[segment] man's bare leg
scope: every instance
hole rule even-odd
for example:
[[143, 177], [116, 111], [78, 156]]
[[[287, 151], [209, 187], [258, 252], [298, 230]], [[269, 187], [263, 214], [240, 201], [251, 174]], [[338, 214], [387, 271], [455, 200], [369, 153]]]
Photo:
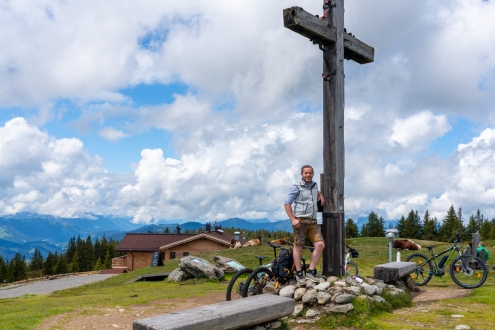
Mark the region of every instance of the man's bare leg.
[[296, 245], [295, 243], [293, 250], [293, 259], [296, 271], [301, 271], [301, 259], [302, 245]]
[[[322, 255], [322, 253], [325, 247], [325, 243], [322, 241], [318, 241], [320, 242], [316, 242], [313, 244], [315, 248], [312, 254], [311, 258], [311, 262], [308, 269], [315, 270], [318, 263]], [[300, 262], [300, 257], [301, 259], [300, 252], [299, 253], [299, 264]], [[295, 260], [295, 250], [294, 252], [294, 262]], [[302, 246], [301, 249], [302, 251]]]

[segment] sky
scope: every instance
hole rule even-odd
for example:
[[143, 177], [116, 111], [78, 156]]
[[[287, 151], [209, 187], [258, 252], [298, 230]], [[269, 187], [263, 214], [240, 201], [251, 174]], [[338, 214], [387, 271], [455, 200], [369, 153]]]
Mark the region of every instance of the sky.
[[[290, 186], [300, 179], [300, 166], [312, 163], [318, 180], [323, 167], [321, 51], [305, 38], [283, 27], [282, 10], [297, 5], [314, 14], [322, 14], [322, 0], [184, 1], [59, 1], [43, 0], [35, 2], [0, 0], [0, 215], [29, 212], [66, 217], [88, 217], [88, 213], [131, 217], [135, 223], [151, 223], [163, 220], [211, 221], [237, 217], [247, 219], [286, 219], [283, 203]], [[462, 210], [466, 218], [479, 209], [486, 217], [495, 218], [495, 18], [495, 1], [469, 0], [395, 0], [345, 1], [345, 25], [348, 31], [375, 49], [375, 62], [363, 65], [350, 61], [345, 62], [345, 209], [346, 215], [374, 211], [390, 221], [415, 210], [443, 219], [451, 205]]]

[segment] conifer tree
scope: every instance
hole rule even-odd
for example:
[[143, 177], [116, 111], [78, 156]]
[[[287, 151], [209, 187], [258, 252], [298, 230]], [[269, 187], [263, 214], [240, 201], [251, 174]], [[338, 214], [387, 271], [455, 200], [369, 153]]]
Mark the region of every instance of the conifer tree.
[[8, 279], [8, 269], [7, 265], [4, 260], [3, 257], [0, 256], [0, 283], [3, 283], [7, 281]]
[[73, 256], [71, 263], [72, 266], [70, 271], [75, 273], [80, 271], [79, 264], [79, 255], [77, 251], [78, 250], [76, 250]]
[[423, 219], [423, 224], [422, 239], [427, 240], [438, 240], [437, 235], [438, 237], [438, 233], [436, 219], [431, 218], [428, 210], [426, 210]]
[[471, 215], [469, 218], [468, 223], [466, 227], [466, 235], [467, 237], [471, 237], [475, 232], [479, 231], [478, 224], [476, 220], [474, 215]]
[[66, 258], [64, 254], [63, 254], [59, 256], [58, 261], [55, 268], [55, 273], [58, 274], [63, 274], [68, 273], [68, 268]]
[[357, 226], [354, 222], [352, 218], [348, 218], [345, 225], [345, 232], [346, 238], [351, 238], [358, 237], [359, 235], [359, 231]]
[[443, 221], [442, 225], [440, 229], [440, 237], [442, 241], [446, 242], [450, 241], [454, 234], [459, 233], [461, 234], [464, 233], [464, 227], [462, 223], [459, 219], [456, 213], [453, 205], [451, 205]]
[[480, 234], [483, 239], [492, 239], [491, 232], [492, 234], [492, 224], [488, 219], [484, 219], [484, 220], [479, 231]]
[[53, 275], [54, 273], [54, 269], [56, 265], [56, 261], [55, 256], [52, 252], [49, 252], [47, 257], [43, 265], [43, 275]]
[[407, 218], [405, 219], [403, 233], [402, 231], [401, 237], [406, 238], [420, 238], [421, 236], [421, 221], [417, 211], [411, 210], [409, 213]]
[[21, 256], [21, 255], [18, 251], [10, 262], [8, 270], [8, 276], [11, 282], [22, 280], [26, 278], [27, 278], [27, 266], [25, 261], [25, 257]]
[[110, 250], [109, 252], [108, 250], [104, 260], [104, 269], [111, 269], [112, 267], [112, 259], [110, 254]]
[[69, 240], [67, 247], [66, 254], [66, 259], [68, 260], [72, 260], [75, 252], [76, 252], [76, 241], [75, 237], [71, 237]]
[[33, 271], [41, 270], [43, 266], [43, 262], [44, 260], [42, 255], [39, 249], [37, 248], [35, 248], [35, 250], [31, 258], [30, 263], [30, 270]]
[[363, 225], [362, 234], [362, 236], [367, 237], [385, 237], [384, 221], [382, 216], [378, 217], [378, 216], [375, 212], [371, 211], [368, 217], [368, 222]]
[[396, 226], [396, 228], [398, 231], [398, 236], [400, 237], [404, 237], [403, 232], [404, 232], [405, 222], [406, 220], [404, 216], [401, 216], [401, 217]]
[[482, 214], [481, 213], [479, 209], [478, 208], [475, 217], [475, 219], [477, 226], [476, 228], [478, 232], [484, 220], [484, 215]]

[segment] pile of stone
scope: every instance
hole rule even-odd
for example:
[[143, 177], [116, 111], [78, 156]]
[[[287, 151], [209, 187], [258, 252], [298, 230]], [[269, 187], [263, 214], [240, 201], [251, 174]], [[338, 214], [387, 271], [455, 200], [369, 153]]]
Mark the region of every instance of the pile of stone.
[[406, 291], [394, 285], [387, 284], [382, 281], [370, 278], [363, 278], [359, 277], [355, 278], [347, 277], [340, 279], [334, 276], [326, 278], [320, 278], [320, 283], [307, 282], [305, 287], [300, 287], [295, 283], [289, 283], [289, 285], [279, 289], [274, 284], [270, 283], [265, 289], [265, 293], [277, 294], [294, 299], [296, 303], [293, 315], [299, 319], [295, 322], [304, 323], [313, 322], [319, 319], [321, 315], [336, 313], [347, 313], [354, 309], [353, 302], [359, 299], [362, 299], [380, 304], [389, 304], [381, 295], [385, 291], [392, 295], [401, 295], [406, 294]]

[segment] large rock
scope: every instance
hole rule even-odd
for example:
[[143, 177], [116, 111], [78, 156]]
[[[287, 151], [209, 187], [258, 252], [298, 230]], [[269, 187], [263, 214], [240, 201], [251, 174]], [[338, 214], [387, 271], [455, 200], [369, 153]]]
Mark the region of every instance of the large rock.
[[350, 303], [354, 299], [354, 295], [350, 294], [342, 293], [344, 294], [340, 294], [333, 297], [332, 300], [336, 302], [337, 304], [341, 305]]
[[371, 296], [372, 295], [375, 293], [375, 288], [372, 286], [366, 283], [362, 283], [361, 286], [367, 295]]
[[169, 274], [168, 279], [169, 282], [179, 282], [184, 281], [191, 278], [193, 277], [188, 273], [184, 271], [183, 271], [179, 268], [177, 268]]
[[215, 263], [215, 265], [225, 273], [235, 273], [239, 270], [245, 267], [234, 259], [228, 258], [221, 256], [215, 256], [213, 259]]
[[319, 305], [322, 305], [326, 304], [331, 300], [332, 296], [327, 292], [318, 292], [317, 295], [317, 301]]
[[303, 303], [311, 306], [317, 302], [317, 291], [313, 289], [308, 289], [302, 298], [302, 301]]
[[347, 313], [355, 308], [354, 307], [351, 303], [348, 303], [348, 304], [332, 306], [330, 307], [323, 307], [323, 310], [327, 313]]
[[205, 277], [212, 279], [216, 278], [220, 279], [224, 277], [224, 272], [207, 261], [203, 259], [197, 257], [191, 256], [187, 256], [182, 258], [179, 262], [179, 267], [184, 271], [190, 274], [196, 278]]
[[302, 300], [302, 298], [306, 292], [307, 289], [305, 288], [299, 288], [295, 290], [294, 295], [294, 300], [298, 301]]
[[282, 296], [290, 298], [293, 298], [296, 287], [293, 285], [289, 285], [281, 289], [280, 290], [279, 295]]

